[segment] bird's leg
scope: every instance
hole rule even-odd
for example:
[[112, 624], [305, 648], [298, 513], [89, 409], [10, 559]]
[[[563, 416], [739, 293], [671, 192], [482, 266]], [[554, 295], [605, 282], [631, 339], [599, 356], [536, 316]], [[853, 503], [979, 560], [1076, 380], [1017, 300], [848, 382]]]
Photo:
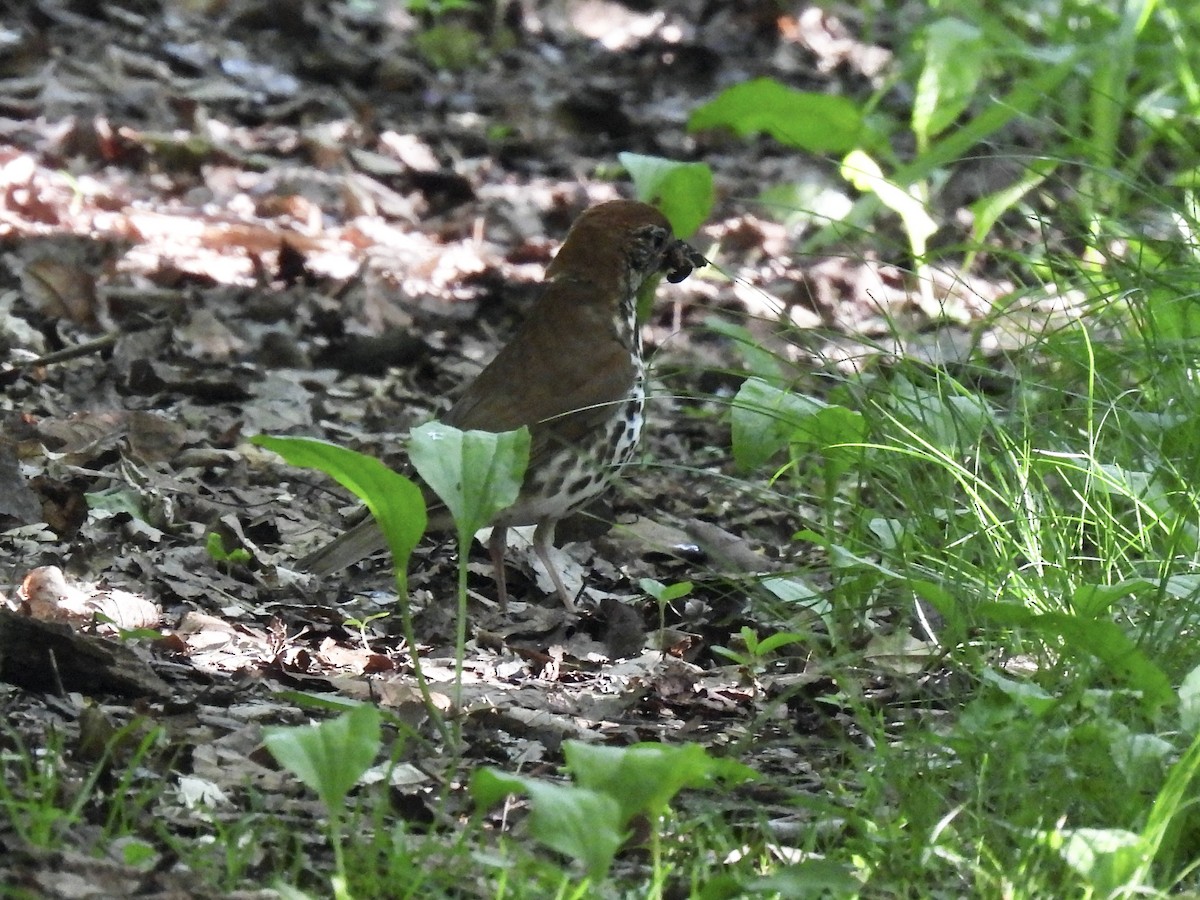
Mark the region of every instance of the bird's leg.
[[508, 528], [503, 525], [494, 525], [488, 540], [488, 548], [494, 571], [494, 578], [497, 588], [499, 602], [502, 610], [507, 610], [507, 597], [505, 563], [507, 544], [506, 533]]
[[557, 523], [555, 519], [545, 519], [538, 524], [534, 532], [533, 539], [534, 550], [549, 574], [554, 584], [558, 594], [568, 612], [576, 612], [574, 598], [567, 590], [559, 572], [552, 559], [550, 551], [553, 545], [555, 528]]

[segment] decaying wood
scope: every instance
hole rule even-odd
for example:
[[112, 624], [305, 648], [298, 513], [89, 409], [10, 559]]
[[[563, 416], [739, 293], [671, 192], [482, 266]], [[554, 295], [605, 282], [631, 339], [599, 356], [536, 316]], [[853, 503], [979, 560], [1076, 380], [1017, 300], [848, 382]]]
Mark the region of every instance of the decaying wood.
[[169, 688], [131, 648], [114, 640], [76, 632], [66, 625], [40, 621], [0, 608], [0, 679], [28, 690], [44, 692], [75, 691], [90, 695], [109, 694], [164, 697], [170, 694]]

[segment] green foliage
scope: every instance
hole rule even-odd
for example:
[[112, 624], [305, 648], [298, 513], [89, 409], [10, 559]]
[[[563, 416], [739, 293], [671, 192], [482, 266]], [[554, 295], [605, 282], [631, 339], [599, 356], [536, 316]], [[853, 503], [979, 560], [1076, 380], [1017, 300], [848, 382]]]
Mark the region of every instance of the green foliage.
[[251, 561], [251, 554], [243, 548], [226, 549], [222, 536], [217, 532], [209, 532], [206, 541], [206, 549], [209, 555], [215, 562], [242, 565]]
[[508, 432], [464, 431], [432, 421], [412, 431], [409, 448], [409, 459], [425, 481], [446, 505], [455, 521], [458, 544], [458, 609], [456, 635], [456, 670], [454, 697], [456, 707], [461, 701], [462, 668], [466, 640], [467, 600], [467, 562], [472, 535], [488, 524], [496, 514], [517, 501], [529, 460], [530, 435], [527, 427]]
[[381, 746], [379, 709], [371, 705], [363, 704], [337, 717], [315, 725], [266, 729], [263, 742], [276, 760], [316, 793], [332, 817], [344, 813], [346, 796], [366, 770], [373, 764]]
[[[960, 17], [950, 14], [929, 23], [912, 44], [923, 49], [909, 126], [916, 141], [917, 157], [905, 164], [896, 159], [889, 133], [901, 126], [873, 115], [877, 98], [860, 105], [847, 98], [799, 91], [765, 77], [733, 86], [693, 112], [688, 129], [728, 128], [742, 137], [765, 132], [783, 144], [809, 153], [842, 155], [842, 177], [867, 196], [850, 210], [841, 223], [831, 223], [810, 242], [810, 247], [820, 246], [855, 228], [865, 228], [881, 204], [899, 215], [916, 266], [922, 307], [930, 317], [962, 313], [944, 309], [932, 292], [931, 274], [927, 271], [928, 240], [937, 228], [930, 211], [931, 177], [939, 167], [958, 160], [1017, 116], [1032, 114], [1075, 69], [1073, 49], [1048, 60], [1045, 52], [1022, 44], [984, 15], [988, 30], [965, 20], [981, 18], [974, 7]], [[951, 128], [972, 110], [999, 44], [1011, 58], [1025, 63], [1009, 93], [955, 129]], [[1023, 178], [989, 195], [984, 212], [976, 221], [977, 240], [1040, 179]], [[763, 197], [779, 198], [782, 185], [766, 188]]]
[[477, 5], [476, 0], [403, 0], [410, 12], [430, 15], [436, 17], [448, 13], [475, 9]]
[[866, 128], [863, 115], [853, 101], [832, 95], [799, 91], [768, 78], [760, 78], [727, 88], [715, 99], [693, 111], [688, 124], [689, 131], [724, 127], [743, 137], [765, 132], [785, 145], [815, 153], [844, 153], [862, 145]]
[[[1048, 885], [1077, 884], [1099, 896], [1163, 889], [1188, 876], [1200, 838], [1196, 817], [1183, 797], [1195, 787], [1196, 653], [1188, 638], [1200, 619], [1197, 463], [1192, 447], [1198, 408], [1195, 392], [1185, 387], [1196, 353], [1169, 328], [1157, 327], [1149, 294], [1185, 296], [1193, 275], [1164, 265], [1140, 291], [1133, 271], [1113, 266], [1113, 296], [1087, 317], [1062, 326], [1006, 360], [1012, 376], [996, 386], [994, 360], [975, 355], [954, 374], [916, 363], [898, 362], [882, 377], [849, 378], [819, 397], [784, 385], [767, 358], [733, 403], [734, 450], [772, 483], [782, 510], [795, 507], [814, 482], [781, 479], [772, 459], [787, 448], [790, 462], [818, 460], [821, 443], [795, 444], [796, 424], [832, 405], [856, 412], [854, 438], [835, 490], [804, 501], [824, 511], [826, 524], [800, 530], [796, 539], [813, 545], [831, 586], [826, 623], [835, 648], [853, 659], [880, 606], [912, 610], [914, 598], [937, 614], [927, 624], [946, 663], [980, 681], [950, 712], [938, 739], [927, 745], [913, 730], [876, 735], [898, 743], [850, 766], [853, 772], [875, 771], [853, 802], [869, 812], [875, 803], [904, 828], [890, 829], [877, 818], [851, 825], [865, 834], [845, 847], [862, 853], [868, 885], [909, 884], [919, 869], [926, 885], [969, 876], [973, 894], [1017, 883], [1036, 896]], [[755, 653], [723, 654], [749, 665]], [[872, 720], [869, 707], [854, 716], [861, 725]], [[785, 623], [779, 634], [804, 632]]]
[[877, 162], [862, 150], [854, 150], [846, 156], [841, 167], [841, 175], [859, 191], [876, 195], [881, 203], [900, 217], [912, 254], [919, 259], [924, 259], [928, 239], [937, 231], [937, 225], [927, 211], [926, 188], [923, 184], [905, 187], [886, 178]]
[[412, 430], [408, 451], [411, 462], [422, 478], [446, 505], [454, 519], [462, 545], [466, 544], [474, 533], [488, 524], [496, 514], [517, 500], [528, 462], [530, 436], [527, 428], [509, 432], [464, 431], [436, 422], [431, 422]]
[[618, 801], [609, 794], [573, 785], [561, 785], [524, 777], [507, 775], [485, 767], [472, 775], [471, 791], [480, 807], [491, 806], [509, 794], [524, 794], [530, 798], [530, 833], [540, 843], [581, 863], [592, 880], [599, 881], [604, 878], [614, 857], [628, 835]]
[[1010, 627], [1020, 627], [1049, 644], [1062, 640], [1066, 649], [1084, 659], [1094, 656], [1106, 666], [1109, 674], [1127, 687], [1138, 691], [1149, 712], [1154, 713], [1160, 706], [1173, 702], [1173, 696], [1169, 682], [1163, 671], [1143, 654], [1125, 632], [1113, 622], [1091, 619], [1077, 615], [1052, 612], [1037, 614], [1012, 604], [981, 604], [976, 610], [983, 618]]
[[798, 456], [814, 450], [822, 462], [825, 479], [831, 488], [861, 457], [863, 449], [858, 445], [866, 438], [866, 427], [861, 414], [841, 406], [828, 403], [814, 397], [779, 389], [760, 379], [751, 377], [742, 384], [732, 406], [732, 443], [735, 462], [745, 471], [754, 470], [785, 449], [791, 449]]
[[144, 498], [140, 492], [125, 488], [114, 487], [103, 490], [85, 493], [89, 511], [94, 515], [98, 513], [117, 514], [124, 513], [138, 521], [145, 521]]
[[81, 739], [75, 753], [91, 757], [83, 779], [70, 772], [71, 755], [61, 735], [53, 730], [45, 747], [28, 747], [16, 732], [4, 729], [5, 747], [0, 752], [0, 813], [21, 841], [32, 847], [50, 850], [71, 846], [79, 850], [75, 828], [88, 823], [88, 840], [98, 849], [119, 838], [126, 840], [146, 808], [161, 793], [162, 783], [156, 779], [144, 787], [144, 766], [164, 735], [160, 727], [147, 727], [146, 720], [139, 717], [114, 730], [105, 720], [92, 746], [83, 745], [90, 713], [90, 707], [81, 718]]
[[689, 238], [710, 215], [714, 200], [713, 178], [711, 169], [705, 163], [684, 163], [662, 158], [626, 152], [618, 153], [618, 158], [633, 180], [637, 199], [650, 204], [657, 204], [670, 223], [676, 236], [682, 239]]
[[725, 647], [713, 646], [713, 652], [728, 659], [750, 670], [760, 669], [772, 653], [776, 650], [793, 643], [804, 643], [810, 639], [809, 635], [785, 632], [778, 632], [760, 640], [755, 630], [744, 625], [740, 630], [740, 636], [745, 647], [744, 653]]
[[412, 551], [424, 533], [426, 525], [426, 513], [424, 500], [418, 487], [410, 480], [392, 471], [377, 459], [316, 439], [256, 435], [250, 441], [277, 453], [292, 465], [317, 469], [329, 475], [364, 502], [384, 534], [392, 554], [397, 572], [405, 572]]
[[638, 585], [647, 593], [651, 595], [658, 603], [664, 605], [688, 595], [692, 590], [693, 586], [691, 582], [680, 582], [670, 585], [666, 585], [653, 579], [641, 578]]
[[673, 747], [661, 744], [638, 744], [623, 749], [568, 741], [563, 746], [567, 769], [574, 777], [574, 785], [558, 785], [532, 778], [508, 775], [489, 768], [477, 770], [471, 780], [471, 793], [480, 808], [489, 808], [515, 792], [530, 797], [530, 832], [539, 842], [582, 863], [590, 879], [598, 882], [606, 876], [614, 856], [629, 834], [629, 825], [638, 815], [650, 819], [652, 841], [657, 849], [659, 819], [666, 814], [673, 798], [683, 789], [709, 787], [718, 781], [733, 784], [756, 777], [752, 769], [733, 761], [714, 758], [696, 743]]
[[946, 18], [933, 21], [925, 30], [925, 50], [924, 67], [918, 80], [912, 115], [912, 128], [920, 150], [927, 148], [931, 139], [945, 130], [970, 106], [984, 73], [988, 44], [979, 28], [955, 18]]
[[[392, 554], [403, 630], [413, 668], [427, 713], [447, 739], [448, 732], [422, 672], [408, 599], [407, 568], [410, 555], [426, 529], [427, 515], [424, 497], [415, 483], [391, 470], [377, 459], [320, 440], [259, 435], [251, 438], [252, 442], [278, 453], [292, 465], [314, 468], [331, 476], [363, 501], [384, 536]], [[460, 598], [460, 609], [465, 606], [465, 600]]]
[[346, 796], [377, 758], [381, 745], [380, 711], [371, 704], [363, 704], [333, 719], [311, 726], [269, 728], [264, 733], [264, 744], [278, 762], [318, 795], [329, 816], [329, 834], [335, 857], [335, 872], [331, 879], [335, 896], [340, 900], [351, 896], [347, 888], [348, 878], [343, 845], [343, 822], [346, 812]]
[[484, 36], [473, 27], [453, 23], [434, 24], [415, 35], [414, 41], [417, 52], [434, 68], [450, 72], [465, 71], [480, 62], [484, 45]]
[[[454, 699], [460, 700], [466, 625], [466, 584], [468, 551], [472, 535], [517, 499], [528, 462], [529, 429], [498, 433], [460, 430], [433, 421], [412, 431], [408, 455], [417, 471], [450, 511], [456, 525], [459, 547], [458, 605]], [[330, 475], [364, 502], [384, 534], [392, 552], [398, 585], [404, 632], [427, 711], [440, 728], [444, 726], [421, 671], [407, 598], [406, 570], [409, 557], [426, 529], [427, 515], [424, 498], [415, 483], [389, 469], [377, 459], [314, 439], [259, 436], [251, 441], [277, 452], [292, 464], [316, 468]]]
[[[709, 327], [738, 343], [749, 374], [730, 409], [733, 457], [747, 479], [758, 474], [764, 514], [798, 518], [790, 556], [820, 571], [773, 574], [752, 597], [752, 625], [736, 622], [743, 645], [715, 651], [754, 671], [779, 705], [764, 711], [768, 722], [823, 723], [802, 738], [821, 783], [797, 788], [793, 771], [771, 788], [802, 817], [801, 863], [784, 865], [751, 839], [744, 868], [696, 866], [694, 880], [674, 879], [677, 894], [709, 898], [778, 893], [784, 896], [1159, 896], [1196, 891], [1200, 830], [1194, 803], [1200, 758], [1200, 679], [1194, 637], [1200, 621], [1200, 455], [1194, 451], [1200, 416], [1195, 378], [1200, 319], [1196, 299], [1198, 157], [1191, 129], [1199, 104], [1197, 19], [1188, 5], [1162, 0], [998, 5], [952, 0], [895, 42], [897, 64], [869, 98], [804, 93], [766, 79], [735, 86], [696, 111], [688, 126], [767, 135], [798, 151], [831, 155], [859, 199], [840, 221], [811, 237], [801, 252], [843, 241], [898, 222], [903, 257], [929, 292], [931, 266], [942, 261], [1021, 285], [977, 328], [950, 368], [895, 357], [851, 376], [831, 364], [825, 378], [802, 381], [793, 354], [772, 355], [744, 325], [716, 322]], [[605, 877], [638, 816], [651, 817], [651, 886], [622, 880], [611, 890], [654, 895], [672, 864], [742, 845], [741, 827], [695, 849], [705, 817], [678, 798], [688, 761], [586, 760], [569, 749], [569, 765], [596, 769], [568, 785], [481, 771], [471, 787], [481, 807], [511, 792], [530, 797], [529, 833], [537, 843], [577, 860], [593, 882]], [[949, 243], [939, 193], [954, 167], [995, 145], [1028, 147], [1032, 156], [972, 203], [965, 248]], [[643, 199], [696, 204], [667, 215], [680, 233], [711, 201], [711, 175], [703, 165], [626, 155], [621, 158]], [[590, 896], [518, 842], [502, 842], [500, 852], [454, 855], [461, 866], [491, 865], [497, 896]], [[881, 673], [870, 645], [911, 636], [923, 643], [919, 677]], [[769, 654], [797, 641], [825, 638], [795, 688], [762, 664]], [[375, 830], [378, 851], [412, 865], [414, 849], [401, 833]], [[665, 862], [663, 813], [678, 806], [679, 854]], [[645, 581], [641, 587], [664, 605], [696, 588]], [[943, 315], [931, 291], [920, 298], [930, 315]], [[1046, 227], [1046, 241], [1031, 240], [1030, 223]], [[913, 84], [910, 109], [895, 79]]]

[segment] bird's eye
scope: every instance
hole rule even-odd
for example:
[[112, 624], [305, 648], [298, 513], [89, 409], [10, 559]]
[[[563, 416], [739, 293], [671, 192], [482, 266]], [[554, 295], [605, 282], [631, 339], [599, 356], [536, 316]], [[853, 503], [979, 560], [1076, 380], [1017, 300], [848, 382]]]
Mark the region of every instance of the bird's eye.
[[634, 232], [631, 247], [631, 261], [635, 269], [647, 272], [656, 271], [660, 266], [662, 257], [673, 239], [672, 235], [669, 230], [656, 225], [648, 225], [638, 229]]

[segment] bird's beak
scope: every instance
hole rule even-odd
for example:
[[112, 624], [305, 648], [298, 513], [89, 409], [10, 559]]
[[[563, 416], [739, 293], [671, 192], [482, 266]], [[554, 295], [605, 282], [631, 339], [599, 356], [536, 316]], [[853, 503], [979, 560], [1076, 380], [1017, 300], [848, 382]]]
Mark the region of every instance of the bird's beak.
[[664, 258], [663, 265], [669, 283], [679, 283], [688, 277], [694, 269], [708, 265], [707, 259], [684, 241], [676, 241], [668, 250]]

